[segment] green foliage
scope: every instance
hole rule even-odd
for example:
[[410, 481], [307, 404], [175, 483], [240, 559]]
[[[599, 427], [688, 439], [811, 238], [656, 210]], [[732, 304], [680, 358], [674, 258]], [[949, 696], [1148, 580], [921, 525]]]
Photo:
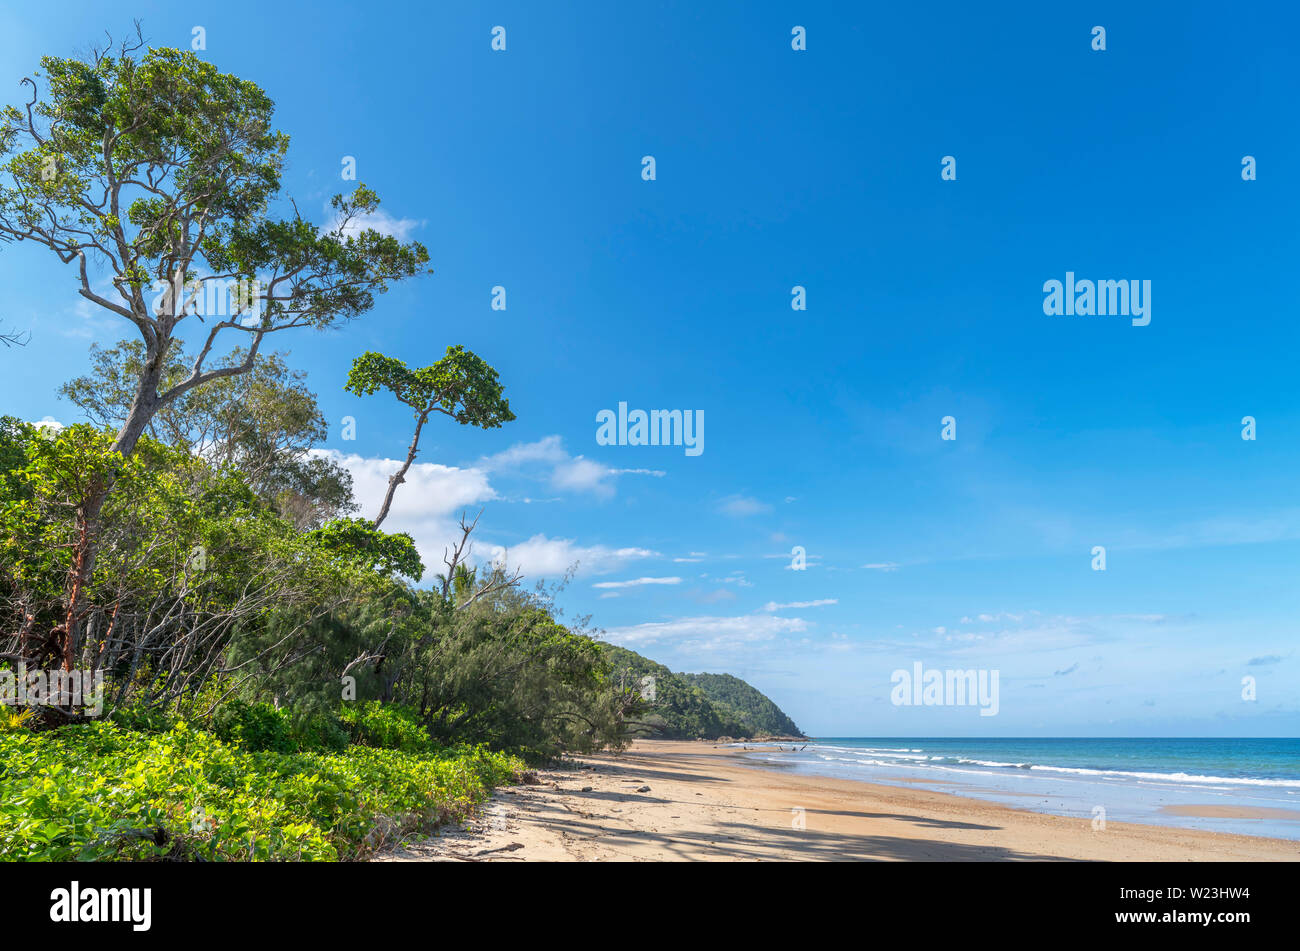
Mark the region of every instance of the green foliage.
[[36, 716], [35, 710], [28, 708], [20, 708], [0, 703], [0, 733], [8, 733], [29, 729]]
[[425, 416], [432, 412], [440, 412], [463, 424], [492, 429], [515, 418], [502, 394], [503, 388], [494, 369], [478, 356], [460, 346], [449, 346], [446, 355], [429, 367], [411, 370], [403, 361], [374, 352], [367, 352], [354, 360], [345, 389], [357, 395], [371, 395], [381, 388], [389, 390], [397, 399]]
[[422, 577], [424, 568], [413, 540], [408, 533], [389, 534], [381, 531], [365, 518], [336, 519], [309, 534], [324, 550], [350, 561], [385, 578], [400, 574], [417, 581]]
[[442, 413], [465, 425], [493, 428], [515, 418], [502, 394], [503, 388], [494, 369], [479, 357], [460, 346], [451, 346], [444, 357], [431, 366], [415, 370], [409, 369], [403, 361], [374, 352], [367, 352], [354, 360], [345, 389], [358, 395], [369, 395], [384, 387], [415, 411], [416, 425], [404, 464], [389, 479], [386, 494], [373, 524], [377, 528], [387, 516], [394, 494], [416, 457], [423, 428], [432, 412]]
[[[153, 48], [140, 58], [107, 55], [92, 63], [46, 56], [41, 61], [49, 96], [36, 104], [36, 115], [47, 122], [44, 139], [12, 157], [8, 171], [32, 191], [30, 199], [3, 192], [11, 211], [29, 217], [35, 196], [73, 206], [80, 197], [91, 200], [94, 184], [103, 173], [107, 138], [111, 135], [113, 163], [124, 180], [163, 156], [184, 155], [175, 186], [187, 198], [203, 202], [214, 218], [246, 218], [262, 209], [278, 187], [287, 136], [270, 128], [273, 103], [257, 85], [220, 72], [190, 52]], [[156, 253], [166, 247], [175, 225], [167, 218], [168, 205], [159, 197], [139, 197], [122, 214], [143, 231], [140, 243]], [[24, 130], [23, 116], [12, 107], [5, 112], [11, 132]], [[59, 175], [51, 179], [41, 175], [46, 156], [56, 161]], [[99, 235], [111, 238], [112, 224], [100, 223]]]
[[139, 540], [139, 513], [149, 510], [161, 535], [148, 543], [155, 546], [151, 565], [110, 555], [103, 568], [131, 574], [141, 581], [162, 564], [182, 561], [174, 545], [167, 545], [172, 529], [189, 537], [197, 527], [175, 490], [178, 482], [160, 471], [182, 460], [161, 446], [131, 461], [112, 449], [110, 436], [90, 425], [77, 424], [52, 433], [29, 428], [21, 433], [24, 463], [11, 471], [4, 486], [7, 496], [0, 499], [0, 564], [7, 565], [15, 582], [30, 589], [30, 600], [60, 598], [64, 580], [72, 566], [79, 527], [77, 513], [107, 483], [118, 482], [122, 488], [101, 518], [105, 526], [137, 526], [125, 532]]
[[[67, 256], [103, 249], [115, 267], [119, 294], [134, 320], [151, 318], [142, 293], [156, 275], [172, 276], [175, 269], [252, 279], [267, 272], [282, 275], [282, 286], [265, 297], [261, 326], [324, 325], [367, 311], [388, 281], [417, 274], [427, 263], [426, 249], [368, 229], [356, 233], [352, 222], [377, 210], [379, 198], [362, 184], [351, 196], [333, 198], [336, 226], [323, 232], [302, 219], [271, 221], [265, 213], [279, 189], [289, 137], [271, 126], [275, 104], [257, 84], [222, 72], [190, 51], [125, 45], [87, 62], [48, 56], [41, 60], [46, 90], [33, 109], [34, 122], [15, 106], [5, 108], [0, 140], [13, 154], [2, 167], [14, 184], [0, 188], [0, 233], [33, 240]], [[58, 175], [45, 174], [52, 162]], [[179, 300], [168, 309], [181, 313]]]
[[[334, 221], [322, 228], [300, 217], [274, 219], [269, 213], [279, 192], [288, 136], [272, 127], [274, 103], [256, 84], [222, 72], [190, 51], [148, 48], [141, 38], [81, 59], [42, 58], [42, 87], [28, 77], [33, 97], [22, 109], [8, 105], [0, 116], [0, 240], [18, 240], [45, 248], [63, 262], [79, 264], [80, 296], [139, 330], [138, 360], [120, 380], [132, 396], [111, 448], [129, 457], [158, 412], [210, 385], [251, 372], [266, 334], [302, 327], [325, 328], [366, 313], [390, 283], [427, 271], [427, 249], [363, 226], [379, 207], [379, 196], [363, 185], [330, 201]], [[103, 544], [94, 529], [102, 505], [118, 490], [112, 477], [96, 482], [82, 509], [85, 523], [64, 611], [76, 617], [75, 597]], [[197, 315], [203, 323], [203, 343], [187, 370], [168, 363], [183, 322]], [[338, 474], [309, 460], [293, 474], [319, 486]], [[107, 261], [109, 291], [91, 285], [87, 265], [90, 259]], [[298, 412], [298, 426], [311, 425], [311, 406], [280, 400], [275, 406]], [[264, 436], [255, 423], [238, 434], [245, 447]], [[229, 305], [200, 316], [200, 302], [224, 297]], [[85, 386], [76, 381], [71, 394], [92, 404]], [[300, 518], [318, 523], [321, 513], [299, 512]], [[246, 478], [263, 489], [259, 474], [249, 471]]]
[[212, 719], [213, 732], [221, 741], [255, 752], [268, 751], [284, 753], [295, 752], [297, 745], [292, 737], [291, 722], [288, 713], [264, 702], [249, 703], [238, 699], [228, 701], [217, 708]]
[[352, 705], [345, 705], [341, 711], [340, 718], [352, 742], [365, 746], [409, 752], [426, 752], [430, 750], [431, 744], [429, 733], [421, 723], [417, 712], [398, 704], [385, 704], [378, 701], [370, 701]]
[[70, 861], [174, 858], [220, 860], [345, 860], [363, 857], [406, 833], [424, 831], [463, 815], [496, 785], [512, 781], [523, 765], [517, 758], [472, 746], [419, 754], [352, 746], [340, 754], [285, 754], [243, 751], [179, 722], [165, 734], [130, 733], [104, 721], [42, 733], [0, 733], [0, 857], [10, 860]]
[[[5, 591], [3, 632], [31, 626], [40, 640], [66, 616], [65, 587], [85, 531], [83, 507], [107, 480], [117, 485], [93, 526], [101, 547], [92, 573], [77, 591], [85, 638], [68, 646], [78, 667], [101, 669], [120, 688], [110, 692], [110, 708], [130, 704], [142, 692], [156, 708], [202, 686], [232, 639], [275, 622], [279, 632], [261, 669], [274, 670], [284, 657], [299, 654], [311, 620], [360, 586], [378, 580], [353, 562], [330, 553], [260, 500], [238, 472], [212, 469], [206, 460], [146, 438], [130, 458], [112, 449], [112, 433], [81, 423], [56, 432], [24, 429], [20, 442], [25, 462], [0, 484], [0, 585]], [[62, 662], [62, 646], [58, 656], [31, 657], [31, 662]], [[165, 626], [149, 621], [150, 612], [160, 612], [169, 619]], [[115, 637], [94, 637], [95, 632], [113, 631]]]
[[414, 642], [407, 674], [398, 684], [399, 697], [418, 705], [435, 741], [450, 742], [461, 739], [517, 750], [532, 761], [546, 761], [568, 751], [583, 752], [605, 747], [620, 748], [624, 743], [625, 693], [612, 682], [600, 645], [590, 637], [573, 632], [557, 622], [549, 611], [525, 595], [510, 591], [498, 599], [479, 602], [465, 610], [433, 615], [432, 635]]
[[[743, 734], [762, 705], [730, 684], [722, 700], [634, 654], [621, 655], [565, 624], [548, 596], [521, 593], [501, 566], [467, 567], [458, 548], [438, 591], [415, 589], [425, 570], [411, 536], [377, 529], [418, 450], [420, 428], [433, 413], [488, 429], [515, 419], [494, 368], [459, 345], [424, 369], [371, 351], [354, 360], [346, 388], [359, 396], [385, 389], [416, 413], [415, 437], [374, 523], [352, 517], [351, 478], [312, 450], [327, 430], [315, 396], [279, 356], [260, 352], [266, 333], [298, 327], [327, 327], [367, 311], [389, 283], [423, 271], [426, 249], [362, 227], [380, 203], [366, 185], [331, 200], [332, 223], [272, 219], [288, 138], [272, 127], [273, 103], [261, 89], [182, 51], [127, 45], [83, 61], [46, 57], [30, 106], [0, 113], [0, 238], [34, 242], [80, 268], [82, 298], [133, 324], [140, 338], [93, 351], [91, 371], [62, 388], [91, 421], [53, 432], [0, 416], [0, 655], [105, 672], [107, 718], [53, 729], [54, 720], [0, 708], [0, 857], [26, 859], [330, 859], [362, 856], [395, 835], [458, 816], [523, 763], [491, 749], [515, 751], [533, 761], [623, 745], [636, 716], [669, 735]], [[202, 315], [200, 347], [188, 354], [177, 333], [206, 281], [267, 279], [255, 301], [240, 300], [232, 314]], [[661, 678], [657, 703], [647, 705], [629, 680], [629, 662]], [[89, 259], [106, 262], [108, 282], [89, 282]], [[340, 683], [356, 687], [357, 702], [340, 705]]]
[[348, 747], [349, 736], [339, 718], [329, 714], [307, 710], [296, 710], [291, 713], [291, 737], [298, 750], [305, 752], [317, 751], [342, 752]]
[[[328, 434], [326, 421], [301, 372], [290, 370], [281, 354], [258, 354], [246, 372], [219, 377], [160, 406], [145, 428], [150, 436], [175, 449], [203, 456], [214, 468], [236, 468], [258, 496], [303, 528], [351, 511], [351, 477], [347, 471], [308, 451]], [[59, 393], [80, 408], [93, 423], [116, 430], [125, 424], [132, 409], [146, 358], [145, 346], [140, 340], [123, 340], [109, 348], [91, 346], [92, 372], [62, 385]], [[196, 356], [185, 351], [183, 341], [174, 338], [167, 351], [158, 386], [165, 391], [181, 384], [190, 373]], [[247, 350], [236, 348], [215, 362], [215, 369], [236, 370], [248, 357]]]
[[[230, 699], [217, 704], [209, 723], [209, 730], [225, 743], [252, 752], [341, 752], [347, 748], [350, 738], [344, 723], [338, 716], [308, 707], [290, 709], [259, 701], [250, 703], [240, 699]], [[411, 751], [427, 751], [427, 742], [418, 747], [390, 746]], [[148, 729], [156, 728], [157, 718], [151, 717], [143, 721]]]
[[654, 677], [654, 700], [648, 701], [629, 725], [635, 732], [678, 739], [731, 737], [746, 738], [761, 734], [802, 735], [798, 729], [772, 701], [742, 680], [726, 675], [698, 675], [673, 673], [669, 669], [625, 648], [604, 644], [603, 648], [615, 678], [630, 689], [640, 689], [643, 678]]
[[710, 701], [699, 689], [665, 667], [629, 650], [612, 645], [602, 645], [604, 653], [617, 678], [630, 689], [641, 691], [643, 678], [654, 677], [654, 700], [648, 700], [631, 724], [635, 732], [674, 739], [715, 738], [722, 736], [743, 737], [751, 734], [746, 726]]
[[0, 416], [0, 499], [12, 499], [20, 497], [25, 489], [22, 482], [17, 473], [27, 461], [26, 447], [34, 432], [33, 426], [12, 416]]
[[138, 705], [116, 707], [108, 716], [109, 721], [126, 731], [146, 733], [160, 733], [169, 731], [177, 720], [176, 716], [161, 710], [151, 709]]
[[729, 674], [686, 673], [677, 675], [698, 688], [717, 706], [746, 725], [751, 735], [803, 736], [802, 732], [792, 720], [770, 699], [743, 680]]

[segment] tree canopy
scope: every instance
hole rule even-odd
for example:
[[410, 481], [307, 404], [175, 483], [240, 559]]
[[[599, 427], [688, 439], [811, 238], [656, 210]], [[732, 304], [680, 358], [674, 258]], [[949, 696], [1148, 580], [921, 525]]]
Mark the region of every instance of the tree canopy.
[[388, 515], [394, 493], [415, 460], [423, 427], [433, 412], [442, 413], [464, 425], [473, 425], [484, 429], [495, 428], [515, 419], [495, 370], [477, 355], [458, 345], [448, 347], [446, 355], [430, 366], [412, 370], [401, 360], [375, 352], [367, 352], [354, 360], [344, 389], [357, 395], [371, 395], [384, 388], [415, 412], [416, 426], [404, 464], [390, 477], [386, 494], [374, 523], [377, 528]]
[[[146, 47], [137, 27], [136, 38], [78, 59], [44, 56], [39, 75], [22, 80], [31, 93], [22, 107], [6, 106], [0, 120], [0, 240], [31, 241], [76, 267], [79, 296], [135, 326], [141, 345], [133, 380], [123, 380], [131, 398], [109, 450], [128, 458], [159, 411], [206, 385], [252, 372], [266, 335], [296, 328], [325, 328], [367, 312], [390, 282], [420, 274], [429, 260], [426, 248], [365, 227], [380, 203], [377, 194], [363, 185], [330, 201], [331, 222], [320, 228], [299, 214], [281, 215], [276, 205], [289, 136], [273, 127], [274, 102], [256, 83], [221, 71], [189, 51]], [[116, 487], [119, 467], [107, 466], [89, 484], [76, 509], [75, 553], [65, 582], [64, 613], [70, 642], [83, 622], [79, 599], [91, 583], [102, 545], [102, 513]], [[200, 332], [198, 348], [181, 373], [169, 361], [180, 327], [187, 321]], [[108, 268], [107, 291], [91, 275], [91, 259]]]
[[[272, 126], [274, 104], [257, 84], [220, 71], [188, 51], [148, 48], [141, 41], [94, 53], [89, 60], [43, 57], [44, 96], [33, 78], [23, 80], [32, 92], [24, 107], [6, 106], [1, 129], [0, 238], [35, 242], [77, 267], [79, 295], [136, 326], [145, 351], [134, 399], [114, 445], [128, 454], [158, 408], [209, 382], [249, 371], [267, 333], [307, 326], [324, 327], [367, 311], [389, 282], [418, 274], [429, 260], [425, 248], [363, 226], [379, 205], [378, 195], [363, 185], [330, 201], [335, 220], [322, 230], [296, 212], [284, 219], [271, 215], [290, 138]], [[186, 373], [163, 384], [162, 371], [178, 326], [198, 315], [206, 331]], [[230, 334], [245, 344], [242, 362], [212, 365]], [[108, 265], [111, 290], [103, 291], [91, 277], [91, 258]]]

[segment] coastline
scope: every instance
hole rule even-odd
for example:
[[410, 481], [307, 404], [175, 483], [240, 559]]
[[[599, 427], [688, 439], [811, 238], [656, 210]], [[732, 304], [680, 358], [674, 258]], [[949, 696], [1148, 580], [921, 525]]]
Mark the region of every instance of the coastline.
[[1096, 831], [1089, 820], [1039, 813], [934, 790], [790, 773], [745, 762], [743, 751], [695, 741], [637, 741], [624, 753], [576, 757], [571, 767], [538, 771], [535, 783], [499, 789], [467, 824], [386, 852], [377, 861], [654, 861], [658, 860], [817, 861], [856, 860], [879, 861], [1300, 861], [1300, 842], [1282, 839], [1115, 821]]

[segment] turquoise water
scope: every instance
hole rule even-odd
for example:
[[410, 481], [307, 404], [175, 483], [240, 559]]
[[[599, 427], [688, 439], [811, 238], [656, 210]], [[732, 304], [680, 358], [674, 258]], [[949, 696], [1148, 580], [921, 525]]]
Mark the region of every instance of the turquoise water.
[[[1051, 739], [853, 738], [817, 738], [799, 752], [747, 753], [753, 764], [788, 769], [802, 773], [887, 783], [893, 780], [947, 792], [983, 798], [1026, 809], [1095, 820], [1144, 822], [1300, 840], [1300, 739], [1166, 739], [1158, 738], [1112, 739], [1062, 738]], [[1179, 807], [1228, 807], [1269, 811], [1256, 818], [1189, 816], [1172, 811]]]

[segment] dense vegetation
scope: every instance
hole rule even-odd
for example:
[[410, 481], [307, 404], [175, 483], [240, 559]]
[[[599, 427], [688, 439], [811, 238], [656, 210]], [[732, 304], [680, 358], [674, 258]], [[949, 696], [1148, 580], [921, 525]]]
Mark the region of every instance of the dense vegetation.
[[750, 729], [746, 736], [759, 735], [769, 735], [798, 737], [803, 735], [794, 722], [770, 699], [745, 681], [730, 674], [685, 673], [680, 675], [689, 683], [697, 687], [718, 707], [744, 723]]
[[721, 737], [746, 738], [765, 735], [802, 736], [801, 730], [770, 699], [744, 681], [730, 675], [679, 674], [626, 648], [607, 646], [605, 651], [617, 680], [626, 687], [635, 687], [648, 695], [650, 687], [646, 678], [653, 678], [653, 697], [628, 725], [633, 734], [676, 739], [715, 739]]
[[361, 857], [408, 833], [430, 830], [440, 823], [461, 816], [495, 785], [510, 780], [523, 765], [515, 758], [478, 747], [419, 753], [352, 745], [337, 753], [250, 752], [180, 723], [163, 733], [127, 732], [108, 722], [95, 722], [41, 734], [0, 733], [0, 855], [15, 860], [207, 859], [212, 860], [335, 860]]
[[[470, 520], [431, 580], [410, 536], [380, 529], [431, 420], [489, 429], [515, 420], [495, 370], [479, 356], [454, 345], [428, 368], [369, 351], [353, 361], [346, 389], [366, 398], [382, 390], [412, 412], [414, 434], [373, 520], [359, 518], [349, 474], [317, 450], [329, 428], [304, 377], [264, 346], [271, 334], [340, 326], [367, 313], [390, 283], [424, 274], [425, 248], [361, 226], [380, 201], [365, 185], [332, 200], [333, 222], [317, 227], [277, 195], [288, 136], [272, 128], [273, 104], [262, 90], [185, 52], [129, 43], [76, 60], [45, 57], [29, 103], [0, 112], [0, 240], [28, 241], [76, 267], [78, 295], [134, 334], [91, 353], [89, 369], [60, 388], [84, 422], [46, 428], [0, 416], [0, 685], [11, 689], [27, 671], [95, 672], [103, 677], [102, 709], [91, 712], [61, 685], [23, 709], [0, 705], [0, 855], [11, 858], [337, 859], [363, 855], [393, 837], [456, 816], [525, 766], [569, 753], [620, 748], [649, 721], [673, 736], [742, 735], [775, 720], [751, 695], [731, 687], [724, 699], [563, 623], [551, 588], [526, 589], [504, 565], [472, 563]], [[629, 656], [662, 678], [653, 702], [625, 675]], [[89, 279], [89, 258], [108, 269], [107, 279]]]

